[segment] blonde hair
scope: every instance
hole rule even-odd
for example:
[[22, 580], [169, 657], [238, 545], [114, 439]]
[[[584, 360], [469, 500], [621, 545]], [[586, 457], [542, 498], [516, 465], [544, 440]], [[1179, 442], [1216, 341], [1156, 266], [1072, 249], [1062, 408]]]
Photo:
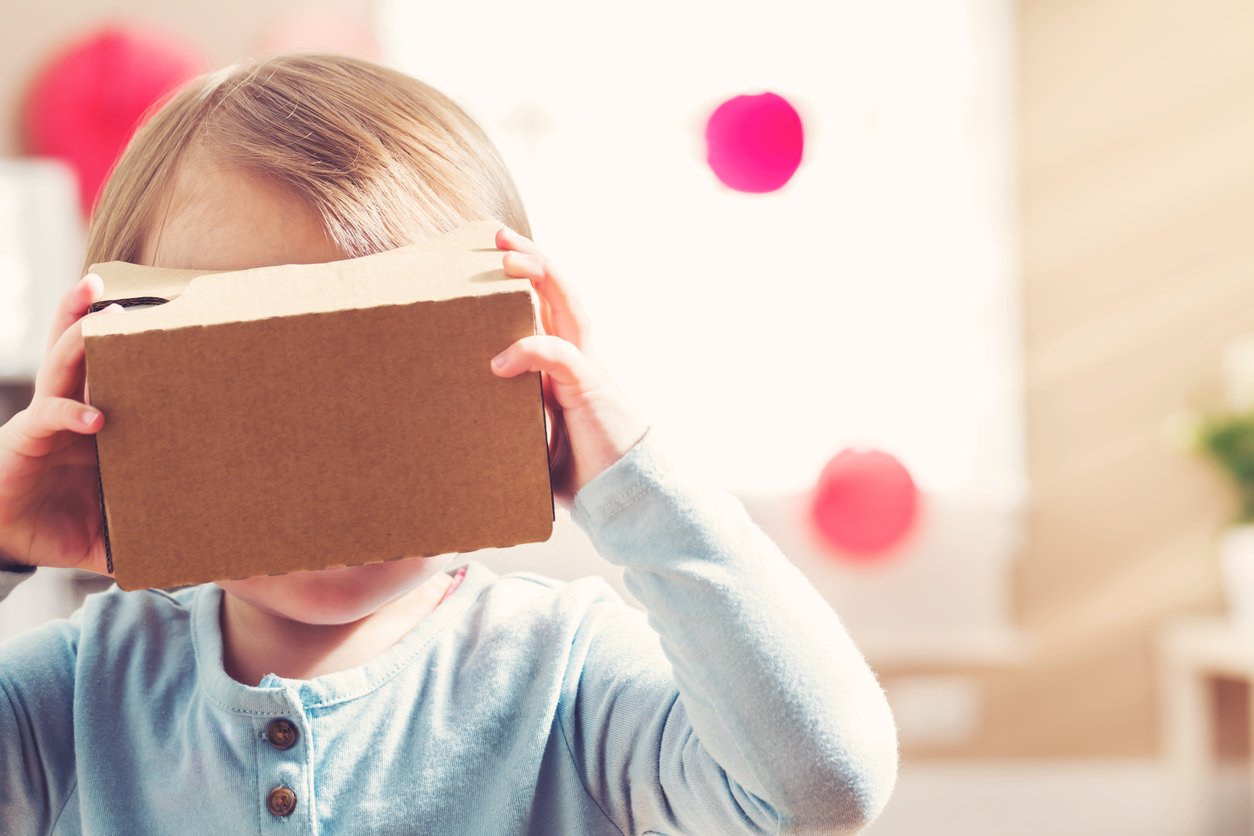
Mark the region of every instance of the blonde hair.
[[531, 231], [516, 187], [499, 153], [482, 129], [450, 98], [425, 83], [393, 69], [352, 57], [325, 53], [298, 53], [244, 62], [192, 79], [150, 110], [111, 172], [92, 211], [84, 266], [112, 260], [139, 262], [149, 234], [157, 234], [178, 165], [189, 153], [204, 154], [215, 162], [276, 182], [320, 214], [326, 233], [350, 258], [393, 248], [444, 233], [471, 220], [494, 218], [530, 237]]

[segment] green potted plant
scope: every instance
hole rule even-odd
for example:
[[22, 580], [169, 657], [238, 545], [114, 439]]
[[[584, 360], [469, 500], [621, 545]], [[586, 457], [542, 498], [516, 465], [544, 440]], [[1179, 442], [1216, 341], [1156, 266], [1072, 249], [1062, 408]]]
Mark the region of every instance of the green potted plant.
[[1227, 475], [1236, 492], [1237, 512], [1221, 537], [1219, 546], [1221, 575], [1231, 616], [1238, 621], [1254, 623], [1254, 336], [1234, 340], [1225, 352], [1224, 367], [1227, 405], [1222, 409], [1212, 410], [1198, 419], [1193, 436], [1194, 448]]

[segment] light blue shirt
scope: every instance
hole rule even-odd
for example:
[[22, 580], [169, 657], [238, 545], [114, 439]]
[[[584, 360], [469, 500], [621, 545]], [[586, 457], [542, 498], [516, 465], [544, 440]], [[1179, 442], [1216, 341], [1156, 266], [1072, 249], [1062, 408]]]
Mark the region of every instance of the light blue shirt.
[[[224, 672], [218, 613], [223, 592], [212, 583], [175, 592], [110, 590], [89, 596], [81, 609], [0, 644], [0, 832], [130, 834], [163, 833], [706, 834], [855, 832], [878, 814], [896, 781], [898, 741], [882, 689], [829, 605], [756, 524], [733, 495], [687, 472], [654, 426], [626, 456], [580, 489], [571, 514], [604, 558], [625, 568], [624, 583], [649, 612], [630, 607], [599, 577], [564, 583], [525, 571], [499, 575], [472, 559], [462, 585], [393, 647], [359, 667], [303, 681], [268, 675], [256, 688], [234, 680]], [[276, 718], [289, 721], [297, 733], [287, 749], [271, 743], [266, 730]], [[288, 816], [275, 815], [268, 802], [275, 787], [289, 788], [296, 804]], [[2, 572], [0, 596], [25, 575]]]

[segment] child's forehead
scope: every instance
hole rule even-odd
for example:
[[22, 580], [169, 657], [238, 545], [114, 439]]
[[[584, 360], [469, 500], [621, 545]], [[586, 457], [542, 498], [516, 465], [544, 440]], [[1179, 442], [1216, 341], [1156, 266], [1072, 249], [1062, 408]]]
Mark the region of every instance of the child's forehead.
[[316, 263], [347, 257], [327, 236], [318, 213], [271, 181], [221, 165], [200, 155], [192, 155], [179, 166], [152, 228], [148, 233], [139, 262], [157, 266], [188, 269], [233, 270], [287, 263]]

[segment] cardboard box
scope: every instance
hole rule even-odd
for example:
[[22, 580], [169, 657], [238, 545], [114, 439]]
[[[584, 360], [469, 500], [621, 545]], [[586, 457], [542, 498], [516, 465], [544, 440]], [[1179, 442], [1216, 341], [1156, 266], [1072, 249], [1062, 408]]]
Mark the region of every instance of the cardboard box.
[[162, 269], [115, 262], [91, 266], [104, 280], [105, 296], [94, 308], [118, 301], [130, 310], [83, 320], [90, 401], [107, 415], [96, 437], [107, 551], [117, 584], [124, 589], [165, 587], [545, 541], [551, 536], [554, 511], [540, 373], [498, 378], [489, 367], [491, 358], [521, 337], [537, 333], [536, 299], [528, 280], [505, 276], [494, 236], [500, 223], [486, 219], [418, 244], [365, 257], [322, 264], [285, 265], [219, 273]]

